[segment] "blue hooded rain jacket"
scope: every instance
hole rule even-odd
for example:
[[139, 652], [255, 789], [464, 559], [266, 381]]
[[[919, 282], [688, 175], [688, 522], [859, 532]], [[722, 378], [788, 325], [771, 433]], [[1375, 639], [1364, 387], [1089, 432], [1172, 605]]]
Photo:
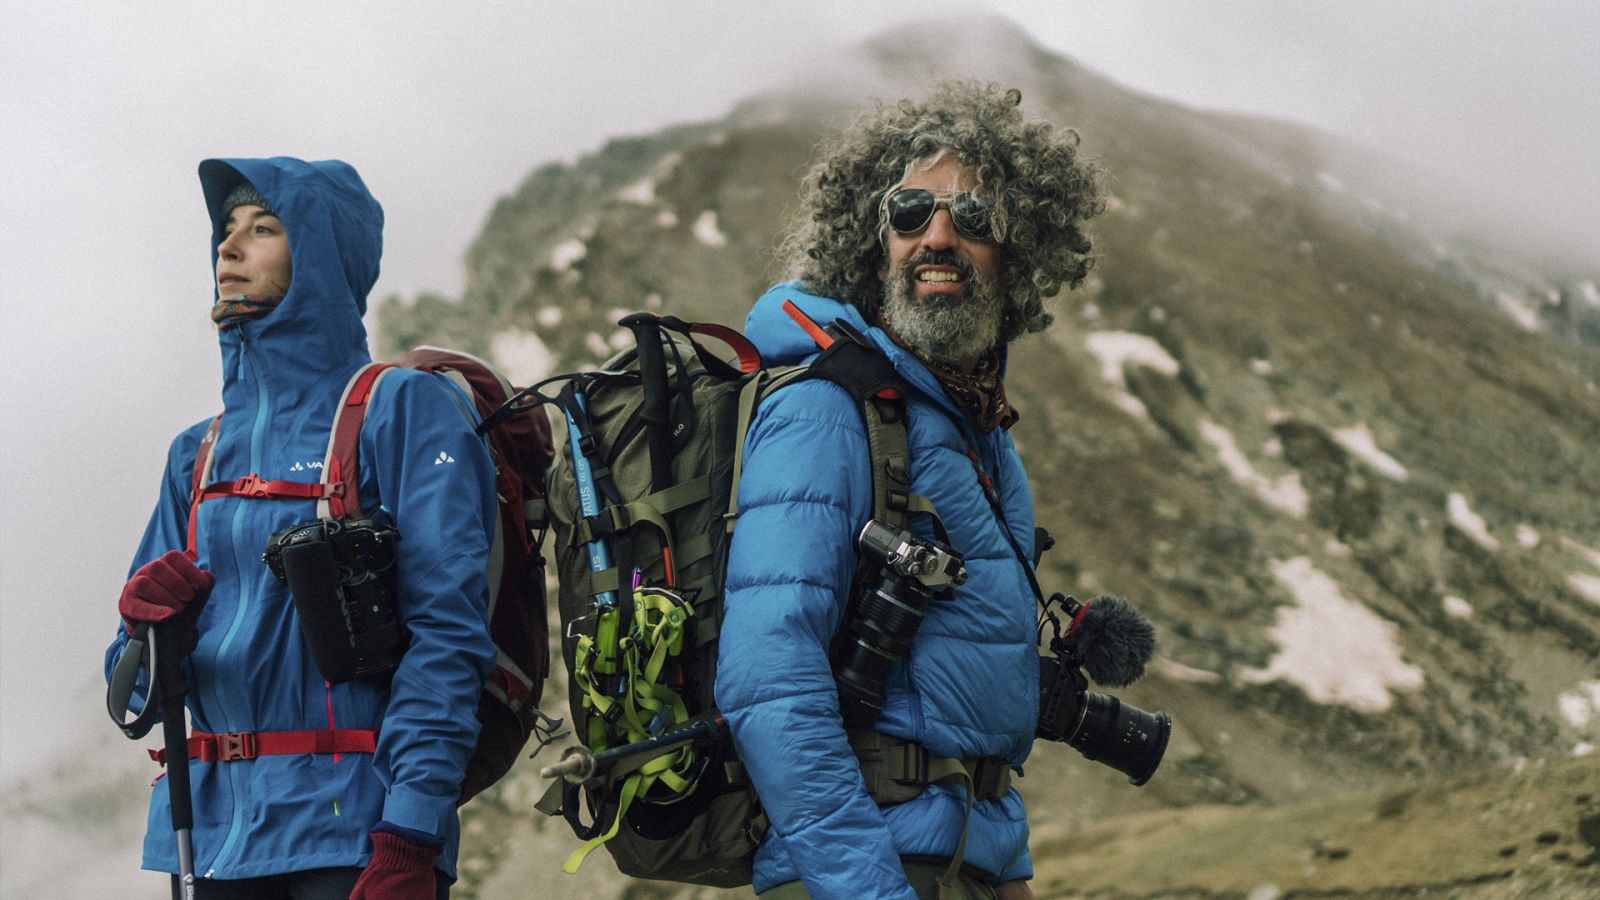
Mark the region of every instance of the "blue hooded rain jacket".
[[[857, 556], [851, 540], [871, 515], [869, 460], [861, 412], [844, 390], [828, 382], [806, 381], [785, 388], [763, 402], [750, 427], [731, 548], [716, 695], [772, 826], [756, 857], [754, 887], [759, 892], [799, 878], [815, 898], [913, 898], [899, 856], [952, 857], [960, 836], [966, 796], [960, 786], [932, 785], [913, 801], [881, 810], [868, 795], [843, 725], [827, 649], [843, 618]], [[807, 294], [793, 282], [778, 285], [760, 299], [747, 319], [746, 332], [768, 364], [798, 363], [817, 352], [813, 340], [780, 309], [787, 298], [820, 324], [842, 317], [870, 339], [914, 390], [908, 398], [912, 491], [932, 500], [970, 574], [953, 601], [932, 603], [905, 659], [890, 668], [878, 731], [922, 744], [934, 755], [959, 758], [1000, 757], [1020, 767], [1034, 740], [1038, 695], [1035, 602], [1025, 570], [1005, 531], [1031, 560], [1034, 518], [1028, 484], [1012, 442], [1003, 429], [980, 435], [952, 403], [928, 369], [848, 305]], [[993, 875], [994, 884], [1032, 876], [1023, 800], [1014, 788], [1005, 798], [975, 804], [964, 860]], [[997, 486], [1004, 515], [999, 519], [984, 494], [968, 448]], [[912, 531], [933, 538], [928, 516], [912, 516]]]
[[[488, 633], [486, 571], [495, 505], [491, 460], [446, 380], [411, 369], [388, 372], [371, 399], [359, 446], [359, 492], [364, 510], [386, 507], [400, 532], [397, 601], [410, 644], [394, 675], [328, 685], [315, 666], [288, 592], [261, 560], [270, 534], [316, 518], [315, 501], [224, 497], [200, 504], [196, 560], [216, 581], [198, 622], [199, 640], [184, 664], [192, 728], [212, 733], [360, 729], [378, 730], [377, 753], [277, 755], [230, 762], [192, 762], [195, 871], [208, 878], [237, 879], [323, 867], [364, 866], [371, 855], [368, 833], [380, 820], [443, 839], [438, 867], [453, 878], [459, 827], [455, 812], [459, 783], [477, 737], [476, 704], [495, 652]], [[211, 480], [222, 481], [253, 474], [265, 479], [318, 482], [338, 399], [348, 378], [370, 359], [361, 317], [380, 268], [382, 211], [353, 168], [341, 162], [276, 158], [207, 160], [199, 170], [211, 223], [212, 266], [221, 237], [220, 206], [241, 177], [253, 183], [284, 223], [292, 257], [292, 286], [267, 316], [220, 331], [224, 405]], [[208, 422], [201, 422], [181, 433], [171, 444], [158, 502], [130, 570], [185, 545], [194, 456]], [[149, 870], [178, 871], [166, 783], [162, 780], [152, 792], [142, 865]], [[105, 657], [108, 675], [126, 644], [121, 626]]]

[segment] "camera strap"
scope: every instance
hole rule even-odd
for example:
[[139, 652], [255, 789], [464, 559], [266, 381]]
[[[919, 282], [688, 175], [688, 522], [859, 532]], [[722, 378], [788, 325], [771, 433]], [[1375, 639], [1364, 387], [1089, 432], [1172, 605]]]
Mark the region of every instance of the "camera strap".
[[996, 485], [983, 468], [977, 452], [968, 442], [967, 454], [976, 474], [979, 483], [1004, 536], [1021, 564], [1037, 602], [1043, 611], [1049, 611], [1049, 606], [1029, 559], [1018, 544], [1006, 521]]

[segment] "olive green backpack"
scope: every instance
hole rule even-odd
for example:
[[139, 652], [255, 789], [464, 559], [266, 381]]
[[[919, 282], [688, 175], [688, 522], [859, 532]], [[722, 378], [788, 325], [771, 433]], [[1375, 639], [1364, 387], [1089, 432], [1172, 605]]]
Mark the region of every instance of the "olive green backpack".
[[[548, 515], [559, 582], [561, 642], [575, 737], [582, 746], [568, 749], [567, 777], [557, 779], [538, 806], [544, 813], [564, 816], [583, 843], [562, 868], [573, 873], [595, 847], [604, 846], [628, 876], [727, 887], [749, 884], [754, 853], [766, 824], [713, 697], [728, 550], [734, 522], [745, 432], [761, 399], [799, 379], [822, 378], [841, 385], [857, 399], [867, 425], [874, 484], [874, 518], [901, 526], [923, 502], [909, 494], [909, 460], [904, 424], [904, 386], [886, 359], [841, 321], [821, 329], [790, 305], [789, 312], [825, 351], [808, 365], [764, 368], [754, 347], [733, 329], [638, 313], [618, 323], [633, 330], [637, 344], [590, 372], [558, 376], [540, 384], [538, 398], [559, 408], [567, 426], [548, 484]], [[732, 347], [737, 365], [709, 351], [707, 338]]]

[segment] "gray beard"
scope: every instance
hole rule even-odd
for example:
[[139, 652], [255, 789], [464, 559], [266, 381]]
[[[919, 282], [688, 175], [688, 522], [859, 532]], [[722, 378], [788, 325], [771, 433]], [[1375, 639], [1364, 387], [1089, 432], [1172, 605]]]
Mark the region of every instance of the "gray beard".
[[915, 299], [914, 280], [909, 265], [885, 281], [883, 315], [893, 335], [929, 361], [953, 367], [964, 361], [977, 358], [997, 345], [1003, 313], [1002, 304], [993, 281], [970, 272], [963, 295], [949, 298], [935, 296], [925, 300]]

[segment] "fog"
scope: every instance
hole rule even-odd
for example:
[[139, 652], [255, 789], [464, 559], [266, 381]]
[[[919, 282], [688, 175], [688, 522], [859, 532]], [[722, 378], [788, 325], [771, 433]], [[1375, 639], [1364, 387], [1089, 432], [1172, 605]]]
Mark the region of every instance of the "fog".
[[[281, 2], [268, 5], [45, 3], [0, 2], [0, 334], [5, 337], [0, 453], [0, 777], [9, 780], [64, 752], [84, 728], [109, 728], [84, 692], [99, 676], [101, 651], [116, 626], [115, 599], [152, 503], [170, 436], [217, 409], [220, 380], [209, 306], [208, 231], [194, 171], [199, 159], [219, 155], [339, 157], [355, 164], [387, 211], [386, 253], [376, 296], [460, 292], [463, 253], [494, 202], [539, 163], [572, 159], [612, 137], [720, 115], [743, 96], [827, 65], [828, 49], [888, 30], [919, 28], [932, 15], [994, 11], [1018, 23], [1042, 43], [1130, 86], [1197, 106], [1265, 113], [1336, 131], [1506, 199], [1506, 217], [1484, 226], [1535, 229], [1592, 252], [1600, 186], [1600, 106], [1592, 96], [1600, 77], [1600, 9], [1577, 3], [1126, 3], [1086, 2], [721, 4], [704, 2], [402, 4]], [[961, 71], [982, 72], [982, 60], [952, 60]]]

